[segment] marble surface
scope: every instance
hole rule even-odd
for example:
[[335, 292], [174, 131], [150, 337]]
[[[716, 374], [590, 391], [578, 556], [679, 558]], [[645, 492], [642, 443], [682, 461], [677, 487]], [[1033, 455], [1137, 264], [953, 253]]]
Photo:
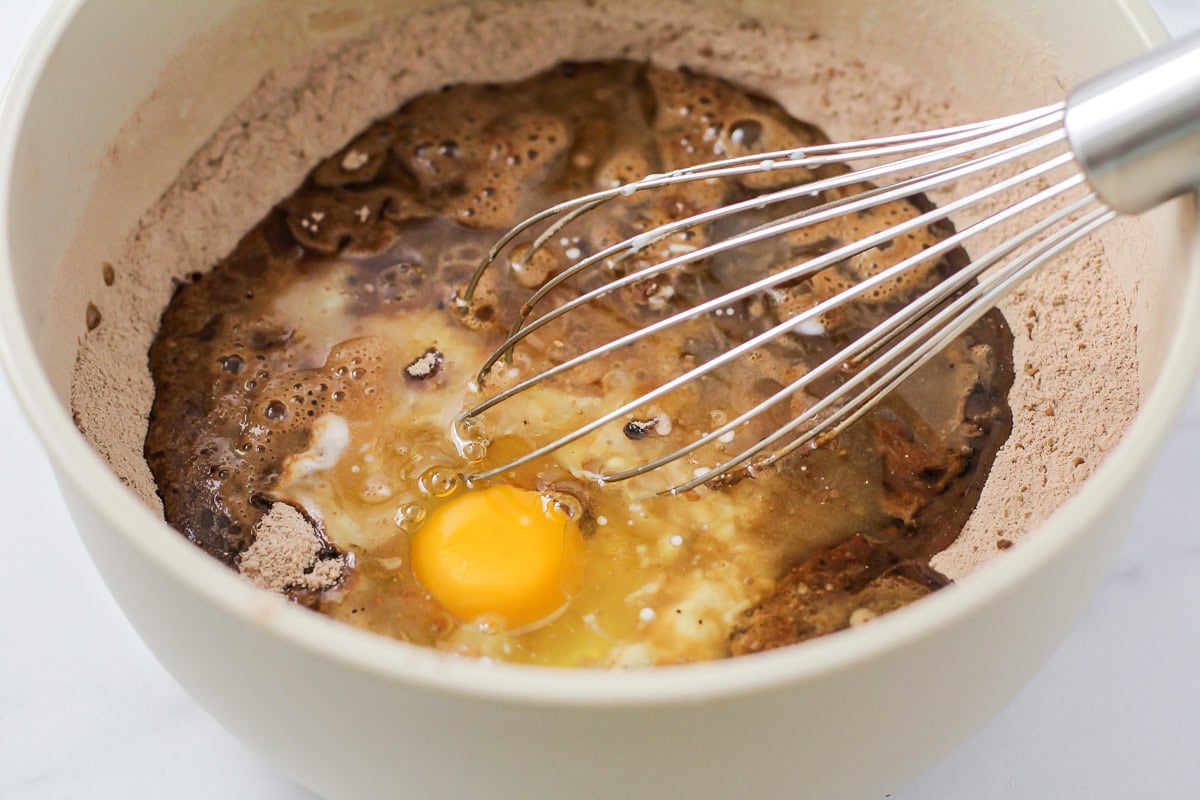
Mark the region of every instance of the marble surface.
[[[44, 455], [0, 378], [0, 500], [7, 509], [8, 563], [0, 586], [0, 742], [0, 797], [27, 800], [100, 800], [145, 797], [298, 800], [314, 796], [275, 773], [202, 711], [166, 674], [124, 620], [91, 565], [63, 507]], [[1200, 394], [1197, 390], [1180, 425], [1162, 453], [1118, 563], [1078, 624], [1045, 668], [999, 716], [949, 758], [891, 797], [897, 800], [939, 800], [955, 798], [1088, 798], [1092, 800], [1200, 798], [1200, 624], [1200, 526], [1189, 503], [1200, 477]], [[5, 80], [48, 0], [0, 0], [0, 80]], [[1157, 0], [1156, 5], [1173, 31], [1200, 27], [1199, 0]]]

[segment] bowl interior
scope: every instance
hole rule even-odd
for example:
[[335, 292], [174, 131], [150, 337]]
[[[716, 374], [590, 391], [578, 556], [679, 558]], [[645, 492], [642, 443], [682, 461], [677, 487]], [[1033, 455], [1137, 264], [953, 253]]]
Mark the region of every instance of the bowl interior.
[[[2, 136], [7, 182], [3, 211], [11, 292], [5, 297], [7, 351], [12, 377], [63, 472], [112, 494], [102, 502], [146, 538], [171, 536], [160, 522], [135, 509], [136, 500], [73, 429], [70, 407], [71, 374], [84, 335], [87, 303], [104, 292], [101, 264], [118, 258], [141, 215], [169, 188], [183, 166], [266, 75], [284, 72], [302, 53], [362, 35], [382, 16], [439, 3], [370, 2], [350, 10], [338, 3], [281, 3], [217, 0], [170, 9], [115, 2], [61, 3], [38, 37], [57, 42], [40, 63], [29, 64], [6, 104]], [[1084, 27], [1069, 0], [1036, 3], [978, 2], [949, 14], [939, 2], [848, 4], [823, 0], [805, 3], [779, 2], [722, 3], [758, 17], [765, 24], [808, 28], [918, 75], [937, 75], [948, 105], [972, 117], [1000, 115], [1057, 100], [1079, 79], [1136, 54], [1163, 34], [1149, 9], [1137, 2], [1097, 4]], [[1179, 369], [1163, 371], [1195, 291], [1188, 255], [1193, 233], [1192, 205], [1183, 201], [1109, 228], [1099, 238], [1136, 329], [1136, 386], [1126, 387], [1146, 400], [1160, 395], [1163, 411], [1178, 407], [1187, 385]], [[234, 591], [222, 571], [198, 566], [205, 556], [173, 547], [162, 557], [190, 565], [179, 569], [214, 592]], [[95, 41], [116, 42], [105, 70], [88, 69], [85, 62]], [[1172, 415], [1160, 413], [1142, 424], [1148, 438], [1161, 437]], [[1141, 466], [1133, 454], [1109, 466], [1133, 475]], [[281, 195], [264, 197], [264, 210]]]

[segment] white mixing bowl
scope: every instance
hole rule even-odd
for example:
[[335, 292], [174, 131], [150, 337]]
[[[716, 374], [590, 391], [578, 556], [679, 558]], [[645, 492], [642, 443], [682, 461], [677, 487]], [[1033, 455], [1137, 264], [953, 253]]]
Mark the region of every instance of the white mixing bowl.
[[[66, 399], [84, 314], [53, 305], [54, 280], [96, 281], [102, 254], [111, 252], [204, 140], [268, 68], [285, 63], [311, 42], [292, 36], [250, 38], [211, 35], [231, 13], [295, 15], [319, 5], [307, 2], [246, 10], [238, 0], [150, 3], [133, 0], [63, 0], [54, 6], [25, 55], [0, 110], [0, 321], [3, 360], [16, 393], [49, 452], [60, 486], [91, 555], [117, 601], [162, 663], [210, 713], [284, 772], [328, 797], [733, 797], [750, 789], [759, 797], [870, 798], [900, 785], [955, 746], [1004, 705], [1046, 659], [1099, 582], [1129, 521], [1149, 465], [1186, 399], [1200, 354], [1200, 272], [1190, 203], [1177, 203], [1139, 224], [1155, 244], [1145, 249], [1108, 239], [1113, 266], [1138, 293], [1132, 305], [1137, 327], [1142, 411], [1120, 444], [1077, 495], [1020, 546], [967, 580], [875, 623], [792, 648], [716, 663], [628, 672], [553, 670], [461, 660], [352, 629], [259, 592], [174, 533], [127, 490], [74, 428]], [[855, 3], [764, 1], [740, 4], [763, 19], [797, 19], [833, 38], [863, 42], [901, 65], [940, 52], [947, 81], [975, 91], [981, 110], [1010, 110], [1043, 102], [1076, 80], [1146, 49], [1166, 36], [1149, 7], [1138, 0], [1091, 2], [1082, 21], [1076, 0], [979, 1], [980, 14], [936, 0]], [[182, 120], [174, 88], [183, 85], [200, 98]], [[329, 13], [323, 39], [350, 35], [363, 20], [344, 27]], [[83, 229], [89, 260], [65, 256]], [[371, 2], [369, 7], [436, 4]], [[989, 47], [989, 36], [1016, 47]], [[1017, 51], [1042, 55], [1011, 60]]]

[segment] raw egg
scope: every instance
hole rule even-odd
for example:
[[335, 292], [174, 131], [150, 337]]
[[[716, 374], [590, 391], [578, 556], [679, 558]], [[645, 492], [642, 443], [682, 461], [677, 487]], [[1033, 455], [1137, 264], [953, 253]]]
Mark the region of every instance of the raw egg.
[[500, 485], [464, 494], [435, 509], [411, 543], [411, 564], [416, 577], [446, 609], [463, 621], [490, 620], [508, 629], [522, 628], [546, 619], [564, 606], [580, 584], [583, 543], [578, 525], [556, 504], [536, 492]]

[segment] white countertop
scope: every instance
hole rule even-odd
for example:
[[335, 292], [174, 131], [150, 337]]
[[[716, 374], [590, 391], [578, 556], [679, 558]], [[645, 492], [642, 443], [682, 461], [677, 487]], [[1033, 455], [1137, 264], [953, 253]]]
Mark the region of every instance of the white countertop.
[[[314, 797], [274, 772], [202, 711], [161, 668], [124, 619], [90, 563], [63, 506], [45, 456], [0, 377], [0, 500], [9, 510], [5, 526], [9, 562], [0, 583], [0, 751], [0, 798], [31, 800], [98, 800], [148, 797], [297, 799]], [[1200, 798], [1200, 525], [1190, 504], [1200, 473], [1200, 391], [1195, 392], [1184, 419], [1161, 455], [1118, 563], [1080, 621], [1045, 668], [997, 718], [950, 757], [913, 783], [890, 794], [894, 800], [1041, 799], [1137, 800]], [[49, 0], [0, 0], [0, 81], [4, 81]], [[1154, 3], [1174, 32], [1200, 26], [1200, 0], [1158, 0]]]

